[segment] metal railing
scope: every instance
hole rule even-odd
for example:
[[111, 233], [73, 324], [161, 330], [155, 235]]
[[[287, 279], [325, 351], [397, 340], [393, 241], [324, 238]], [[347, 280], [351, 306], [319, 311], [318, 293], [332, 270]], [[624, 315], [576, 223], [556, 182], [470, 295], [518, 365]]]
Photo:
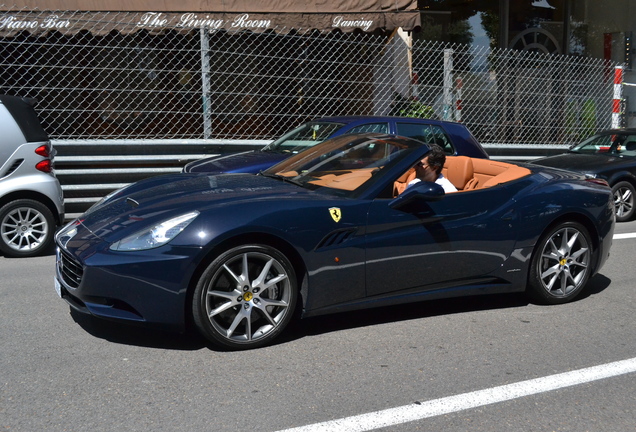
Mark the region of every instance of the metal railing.
[[269, 140], [236, 140], [230, 143], [222, 140], [161, 140], [53, 140], [53, 145], [57, 152], [55, 159], [55, 172], [64, 189], [66, 218], [76, 217], [106, 194], [133, 182], [152, 176], [179, 172], [187, 162], [231, 151], [238, 151], [262, 148]]

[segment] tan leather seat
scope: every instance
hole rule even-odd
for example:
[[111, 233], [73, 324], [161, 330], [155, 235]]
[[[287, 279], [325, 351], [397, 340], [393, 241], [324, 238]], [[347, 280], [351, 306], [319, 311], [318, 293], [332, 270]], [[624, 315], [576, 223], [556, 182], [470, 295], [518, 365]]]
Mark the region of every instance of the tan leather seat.
[[464, 156], [457, 156], [453, 157], [447, 157], [446, 166], [447, 170], [446, 175], [449, 181], [459, 190], [470, 190], [476, 188], [478, 182], [474, 175], [474, 170], [471, 158]]
[[502, 173], [495, 176], [489, 180], [483, 183], [481, 187], [486, 188], [509, 182], [516, 179], [523, 177], [531, 173], [527, 168], [513, 166]]
[[407, 187], [409, 182], [416, 178], [416, 173], [415, 168], [411, 168], [400, 176], [394, 183], [393, 193], [393, 197], [396, 197], [402, 193]]

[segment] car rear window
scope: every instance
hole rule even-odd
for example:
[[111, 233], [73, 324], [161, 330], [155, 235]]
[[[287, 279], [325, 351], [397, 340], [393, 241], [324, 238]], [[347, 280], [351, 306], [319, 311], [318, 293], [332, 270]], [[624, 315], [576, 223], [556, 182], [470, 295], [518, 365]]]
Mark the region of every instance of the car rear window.
[[31, 99], [26, 99], [18, 97], [4, 95], [0, 95], [0, 101], [11, 114], [28, 142], [34, 142], [49, 141], [48, 135], [39, 122], [36, 111], [32, 106], [36, 103]]

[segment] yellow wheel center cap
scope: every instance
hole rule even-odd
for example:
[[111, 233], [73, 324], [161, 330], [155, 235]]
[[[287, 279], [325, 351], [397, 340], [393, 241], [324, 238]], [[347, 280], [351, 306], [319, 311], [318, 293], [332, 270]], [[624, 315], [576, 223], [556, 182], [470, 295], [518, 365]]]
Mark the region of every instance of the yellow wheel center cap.
[[567, 264], [567, 260], [566, 258], [562, 258], [560, 261], [560, 265], [565, 266]]
[[246, 301], [251, 301], [253, 298], [253, 293], [248, 291], [243, 294], [243, 299]]

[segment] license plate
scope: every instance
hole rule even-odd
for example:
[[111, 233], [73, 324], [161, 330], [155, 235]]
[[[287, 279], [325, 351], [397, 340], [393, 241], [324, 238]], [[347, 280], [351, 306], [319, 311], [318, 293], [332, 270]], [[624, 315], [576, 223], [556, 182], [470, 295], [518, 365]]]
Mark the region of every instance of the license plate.
[[60, 298], [62, 298], [61, 285], [57, 279], [58, 278], [54, 278], [54, 283], [56, 292]]

